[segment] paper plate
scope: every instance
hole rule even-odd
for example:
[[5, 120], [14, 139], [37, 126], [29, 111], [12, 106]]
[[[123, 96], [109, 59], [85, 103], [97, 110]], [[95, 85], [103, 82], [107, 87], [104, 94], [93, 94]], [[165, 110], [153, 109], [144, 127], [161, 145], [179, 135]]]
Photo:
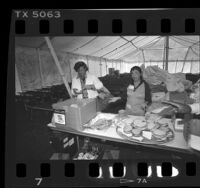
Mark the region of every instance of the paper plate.
[[[167, 135], [165, 138], [160, 138], [160, 139], [153, 136], [153, 134], [151, 139], [152, 140], [150, 140], [146, 138], [141, 135], [140, 137], [135, 137], [130, 134], [127, 134], [123, 132], [123, 128], [117, 126], [116, 129], [117, 134], [121, 137], [127, 140], [138, 143], [142, 144], [146, 144], [159, 145], [167, 143], [173, 140], [174, 138], [174, 134], [173, 130], [169, 128], [169, 132], [168, 130]], [[147, 130], [148, 132], [148, 129]]]

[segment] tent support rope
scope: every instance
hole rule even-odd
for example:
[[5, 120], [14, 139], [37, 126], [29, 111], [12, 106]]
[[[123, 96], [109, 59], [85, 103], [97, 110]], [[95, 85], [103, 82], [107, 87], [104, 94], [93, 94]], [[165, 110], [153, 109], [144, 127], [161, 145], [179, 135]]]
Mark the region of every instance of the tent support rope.
[[187, 57], [189, 53], [189, 51], [191, 47], [189, 47], [186, 53], [183, 64], [182, 71], [180, 72], [183, 72], [186, 61]]

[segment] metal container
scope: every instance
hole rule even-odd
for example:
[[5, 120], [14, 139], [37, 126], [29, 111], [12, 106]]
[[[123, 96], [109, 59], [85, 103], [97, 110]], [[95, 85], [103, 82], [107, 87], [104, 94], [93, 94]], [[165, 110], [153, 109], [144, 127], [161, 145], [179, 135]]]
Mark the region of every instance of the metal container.
[[198, 151], [200, 151], [200, 120], [198, 119], [193, 119], [189, 121], [187, 121], [185, 122], [184, 129], [184, 133], [183, 131], [184, 137], [185, 139], [188, 144], [189, 147]]

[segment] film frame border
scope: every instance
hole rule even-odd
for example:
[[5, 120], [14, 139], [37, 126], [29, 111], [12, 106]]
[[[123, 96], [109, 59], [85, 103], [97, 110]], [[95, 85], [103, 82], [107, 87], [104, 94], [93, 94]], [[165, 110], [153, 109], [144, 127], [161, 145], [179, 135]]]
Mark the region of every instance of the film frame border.
[[[60, 10], [63, 15], [60, 19], [46, 19], [41, 18], [37, 19], [31, 18], [16, 18], [13, 13], [12, 17], [11, 30], [10, 38], [12, 39], [16, 36], [47, 36], [45, 35], [52, 36], [87, 36], [98, 35], [103, 36], [122, 35], [200, 35], [200, 15], [198, 15], [199, 9], [185, 9], [179, 10], [175, 9], [173, 10], [165, 10], [157, 11], [155, 15], [153, 12], [148, 10], [143, 14], [139, 11], [132, 11], [120, 10], [120, 15], [118, 11], [112, 10], [111, 12], [104, 10], [105, 15], [101, 16], [101, 10], [96, 12], [88, 10]], [[19, 34], [15, 34], [15, 21], [21, 21], [25, 21], [25, 33]], [[9, 49], [11, 56], [9, 62], [10, 68], [12, 66], [10, 62], [14, 60], [14, 54], [12, 54], [14, 51], [14, 40], [10, 40], [10, 44]], [[71, 23], [72, 27], [71, 32], [66, 33], [63, 27], [65, 20], [72, 20]], [[88, 32], [88, 21], [92, 20], [92, 24], [98, 25], [98, 32]], [[49, 23], [50, 28], [48, 28], [49, 32], [40, 33], [39, 25], [44, 25], [39, 21], [43, 21], [44, 19], [46, 26], [44, 26], [45, 30]], [[142, 26], [140, 26], [142, 29], [146, 19], [146, 32], [138, 32], [137, 28], [138, 24], [138, 19]], [[8, 140], [12, 134], [10, 135], [11, 132], [8, 132], [8, 118], [7, 120], [7, 125], [6, 129], [7, 135], [6, 134], [7, 143], [6, 147], [8, 153]], [[88, 161], [73, 161], [74, 164], [88, 164]], [[120, 27], [122, 32], [113, 32], [113, 25], [117, 28]], [[195, 28], [192, 32], [187, 32], [187, 27], [191, 25]], [[168, 32], [161, 32], [162, 27], [160, 25], [162, 23]], [[12, 165], [16, 162], [8, 164], [7, 163], [7, 167], [13, 169], [15, 173], [15, 171]], [[59, 161], [57, 162], [47, 162], [49, 163], [53, 163], [52, 165], [64, 163]], [[54, 185], [52, 181], [50, 182], [52, 183], [46, 186], [50, 186]], [[108, 19], [103, 19], [103, 18], [109, 15]], [[11, 101], [10, 106], [13, 101], [12, 100], [7, 103], [7, 106]], [[11, 90], [12, 82], [9, 85]], [[108, 163], [108, 161], [99, 161], [102, 162]], [[110, 24], [114, 22], [113, 21], [113, 19], [116, 24]], [[7, 94], [13, 97], [11, 93]], [[148, 28], [150, 24], [152, 27]], [[131, 23], [132, 27], [128, 24]], [[96, 28], [97, 26], [91, 26]], [[10, 76], [12, 73], [10, 70]], [[9, 153], [13, 153], [10, 150]], [[195, 176], [194, 180], [197, 179]], [[15, 134], [15, 131], [12, 132]], [[122, 21], [120, 24], [120, 20]], [[109, 27], [105, 26], [109, 25]]]
[[[200, 172], [196, 169], [196, 176], [188, 176], [188, 172], [187, 167], [188, 161], [172, 160], [165, 161], [159, 160], [150, 160], [146, 161], [142, 160], [137, 160], [133, 161], [129, 160], [125, 161], [119, 160], [99, 160], [95, 161], [55, 161], [47, 162], [43, 161], [43, 164], [47, 163], [51, 166], [50, 169], [51, 169], [50, 176], [41, 176], [41, 169], [40, 171], [41, 164], [35, 161], [27, 164], [27, 177], [21, 178], [15, 177], [15, 183], [21, 187], [33, 185], [38, 186], [43, 186], [47, 187], [68, 186], [73, 185], [76, 187], [81, 185], [88, 186], [121, 186], [125, 185], [132, 186], [172, 186], [176, 185], [181, 186], [190, 186], [192, 181], [192, 186], [197, 186], [199, 182], [198, 179]], [[98, 164], [101, 169], [101, 174], [99, 168], [99, 176], [90, 176], [90, 171], [89, 166], [92, 164]], [[65, 164], [74, 164], [75, 170], [75, 176], [72, 177], [66, 176]], [[123, 175], [118, 172], [114, 176], [114, 166], [123, 164]], [[142, 174], [138, 175], [139, 170], [141, 174], [141, 168], [144, 168], [145, 164], [147, 167], [147, 172], [146, 176], [143, 171]], [[173, 173], [169, 175], [170, 171], [167, 165], [171, 165], [173, 168]], [[200, 161], [195, 161], [197, 169], [200, 164]], [[178, 170], [178, 175], [174, 173], [174, 169]], [[120, 168], [119, 166], [115, 168], [118, 170]], [[164, 170], [167, 169], [167, 172]], [[140, 165], [140, 167], [137, 166]]]
[[[101, 35], [102, 36], [109, 35], [107, 36], [115, 35], [152, 35], [198, 35], [200, 32], [200, 24], [198, 12], [199, 10], [198, 8], [190, 9], [181, 9], [175, 9], [153, 10], [140, 11], [140, 10], [112, 10], [108, 11], [106, 10], [70, 10], [37, 10], [37, 18], [33, 17], [36, 10], [13, 10], [12, 20], [15, 20], [17, 24], [20, 31], [15, 33], [18, 36], [22, 35], [25, 36], [31, 35], [32, 36], [37, 36], [38, 34], [42, 36], [46, 35], [71, 36]], [[28, 17], [23, 18], [23, 12], [25, 12]], [[59, 12], [60, 17], [57, 18], [55, 12]], [[48, 17], [48, 13], [50, 13], [51, 17]], [[42, 16], [40, 15], [42, 12]], [[41, 30], [39, 29], [44, 28]]]

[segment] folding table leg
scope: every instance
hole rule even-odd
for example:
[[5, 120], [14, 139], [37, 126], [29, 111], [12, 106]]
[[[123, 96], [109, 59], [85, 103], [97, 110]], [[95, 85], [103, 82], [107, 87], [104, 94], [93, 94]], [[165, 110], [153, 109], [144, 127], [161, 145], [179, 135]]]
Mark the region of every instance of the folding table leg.
[[30, 119], [32, 122], [32, 109], [30, 107]]
[[76, 136], [77, 144], [77, 149], [79, 152], [80, 148], [79, 141], [79, 136]]

